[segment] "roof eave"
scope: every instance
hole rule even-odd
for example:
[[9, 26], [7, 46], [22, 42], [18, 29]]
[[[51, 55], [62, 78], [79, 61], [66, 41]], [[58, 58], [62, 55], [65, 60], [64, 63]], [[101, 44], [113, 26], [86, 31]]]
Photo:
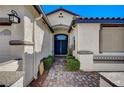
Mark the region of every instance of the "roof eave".
[[33, 5], [33, 6], [39, 14], [39, 15], [42, 14], [43, 14], [43, 19], [48, 26], [51, 32], [53, 33], [54, 32], [46, 16], [43, 11], [40, 7], [39, 5]]
[[59, 11], [64, 11], [68, 13], [76, 16], [80, 16], [80, 15], [67, 10], [62, 8], [61, 8], [54, 10], [46, 14], [47, 16]]
[[101, 23], [108, 24], [106, 23], [110, 24], [108, 23], [119, 24], [124, 24], [124, 19], [78, 19], [74, 21], [76, 22], [74, 23]]
[[72, 20], [72, 21], [69, 28], [68, 33], [70, 33], [72, 29], [72, 27], [75, 23], [75, 20]]

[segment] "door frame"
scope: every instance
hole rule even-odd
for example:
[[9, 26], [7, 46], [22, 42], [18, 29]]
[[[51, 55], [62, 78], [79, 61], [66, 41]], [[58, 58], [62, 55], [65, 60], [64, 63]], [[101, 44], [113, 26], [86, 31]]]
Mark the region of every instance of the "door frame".
[[67, 52], [68, 54], [68, 39], [69, 39], [67, 34], [62, 34], [64, 33], [60, 34], [55, 34], [54, 37], [54, 55], [61, 56], [67, 55], [66, 54], [62, 55], [64, 54], [58, 54], [60, 55], [55, 54], [55, 37], [59, 35], [63, 35], [67, 37]]

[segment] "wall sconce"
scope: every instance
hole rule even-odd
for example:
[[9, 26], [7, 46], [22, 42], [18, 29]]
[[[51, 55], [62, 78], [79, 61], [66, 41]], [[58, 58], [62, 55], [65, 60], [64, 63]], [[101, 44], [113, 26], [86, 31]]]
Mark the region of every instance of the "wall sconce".
[[15, 10], [11, 10], [11, 14], [7, 14], [9, 15], [9, 21], [12, 23], [20, 23], [20, 18], [18, 16], [17, 12]]

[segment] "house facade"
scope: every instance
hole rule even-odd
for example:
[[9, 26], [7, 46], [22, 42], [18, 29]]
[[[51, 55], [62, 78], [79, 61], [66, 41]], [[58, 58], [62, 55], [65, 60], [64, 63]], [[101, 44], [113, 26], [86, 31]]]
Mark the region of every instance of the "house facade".
[[57, 55], [62, 55], [68, 53], [64, 51], [72, 51], [74, 56], [79, 60], [81, 65], [80, 68], [81, 70], [88, 71], [124, 71], [124, 63], [123, 65], [124, 59], [124, 45], [123, 41], [124, 29], [124, 19], [122, 18], [97, 18], [99, 17], [93, 18], [82, 18], [77, 14], [71, 12], [67, 10], [61, 8], [47, 14], [47, 16], [49, 20], [54, 31], [54, 54]]
[[[52, 55], [52, 40], [53, 34], [52, 36], [52, 31], [46, 17], [40, 8], [40, 6], [21, 6], [16, 5], [18, 6], [0, 6], [0, 20], [1, 18], [0, 27], [0, 63], [1, 61], [0, 68], [0, 72], [4, 72], [4, 75], [9, 74], [6, 72], [11, 72], [10, 76], [9, 77], [14, 74], [15, 76], [13, 79], [17, 77], [18, 77], [18, 72], [21, 73], [23, 73], [23, 86], [27, 86], [34, 78], [37, 78], [38, 69], [40, 62], [41, 59], [48, 56], [48, 55]], [[10, 22], [8, 14], [12, 14], [12, 10], [16, 11], [20, 20], [20, 22], [18, 23], [14, 23]], [[3, 82], [3, 85], [8, 86], [10, 86], [10, 84], [7, 84]], [[13, 81], [14, 83], [14, 80], [13, 80], [9, 82], [11, 83]], [[0, 79], [1, 80], [3, 81], [4, 80]]]
[[94, 18], [96, 19], [90, 18], [89, 19], [85, 18], [84, 19], [80, 18], [82, 19], [77, 19], [75, 22], [76, 27], [71, 30], [73, 32], [69, 32], [75, 37], [75, 48], [73, 51], [73, 55], [79, 60], [80, 60], [81, 65], [80, 69], [84, 70], [85, 71], [124, 71], [123, 65], [124, 66], [123, 62], [124, 62], [123, 42], [124, 24], [123, 25], [124, 20], [119, 18], [117, 19], [114, 18], [110, 19], [99, 18], [101, 19]]
[[[53, 11], [47, 14], [45, 14], [40, 6], [33, 6], [27, 5], [29, 6], [0, 6], [0, 72], [4, 72], [6, 74], [7, 72], [16, 73], [22, 73], [21, 76], [23, 82], [22, 86], [27, 86], [32, 80], [37, 78], [38, 69], [41, 59], [50, 55], [63, 56], [67, 55], [70, 50], [75, 57], [79, 60], [81, 65], [80, 69], [84, 71], [124, 71], [124, 41], [123, 43], [124, 35], [124, 18], [84, 18], [79, 15], [65, 9], [61, 8]], [[19, 18], [19, 22], [12, 22], [8, 14], [15, 14]], [[12, 86], [8, 84], [7, 86]]]

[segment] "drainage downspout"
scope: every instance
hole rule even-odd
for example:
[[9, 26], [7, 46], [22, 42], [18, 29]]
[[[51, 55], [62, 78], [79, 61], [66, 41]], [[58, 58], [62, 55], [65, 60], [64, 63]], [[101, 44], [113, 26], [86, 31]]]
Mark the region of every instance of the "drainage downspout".
[[33, 49], [33, 54], [34, 52], [33, 57], [33, 73], [34, 79], [37, 79], [36, 67], [35, 69], [36, 65], [36, 61], [35, 63], [36, 59], [35, 54], [36, 56], [35, 51], [35, 32], [36, 28], [35, 30], [36, 25], [36, 21], [40, 20], [43, 16], [42, 13], [40, 16], [34, 19], [33, 28], [33, 36], [32, 41], [34, 42]]

